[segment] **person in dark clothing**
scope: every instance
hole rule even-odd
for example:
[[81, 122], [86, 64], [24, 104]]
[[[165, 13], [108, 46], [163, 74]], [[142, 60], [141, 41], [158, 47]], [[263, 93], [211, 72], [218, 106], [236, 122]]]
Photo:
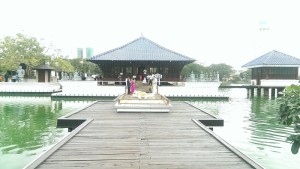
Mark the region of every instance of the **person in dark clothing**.
[[128, 94], [130, 94], [131, 82], [129, 81], [131, 81], [129, 77], [126, 78], [126, 83]]
[[5, 82], [8, 82], [9, 75], [6, 73], [4, 76]]

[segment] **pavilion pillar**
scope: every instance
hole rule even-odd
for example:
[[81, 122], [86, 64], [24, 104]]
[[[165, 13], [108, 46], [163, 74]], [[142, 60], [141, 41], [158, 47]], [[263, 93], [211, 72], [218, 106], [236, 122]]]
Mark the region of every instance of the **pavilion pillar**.
[[274, 95], [276, 99], [278, 96], [278, 89], [276, 87], [275, 90]]

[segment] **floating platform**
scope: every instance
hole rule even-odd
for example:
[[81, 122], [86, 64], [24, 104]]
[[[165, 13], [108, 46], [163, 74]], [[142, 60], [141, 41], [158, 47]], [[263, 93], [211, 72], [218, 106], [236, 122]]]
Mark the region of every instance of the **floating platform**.
[[121, 95], [117, 98], [114, 100], [116, 101], [115, 106], [117, 112], [169, 112], [171, 107], [172, 107], [170, 100], [164, 96], [157, 93], [155, 94], [142, 92], [138, 92], [141, 93], [136, 95], [123, 94]]
[[[50, 97], [57, 100], [62, 99], [79, 99], [108, 100], [112, 100], [116, 98], [125, 92], [126, 87], [121, 85], [109, 86], [98, 86], [96, 81], [61, 81], [58, 83], [52, 83], [22, 82], [18, 83], [8, 82], [0, 82], [0, 96], [45, 96]], [[160, 94], [165, 96], [172, 100], [179, 100], [183, 101], [188, 100], [229, 100], [229, 98], [226, 94], [218, 93], [216, 88], [191, 88], [180, 86], [159, 86], [158, 89]]]
[[61, 87], [62, 86], [58, 83], [48, 83], [28, 82], [0, 82], [0, 96], [46, 96], [50, 97], [53, 93], [57, 93], [62, 92]]

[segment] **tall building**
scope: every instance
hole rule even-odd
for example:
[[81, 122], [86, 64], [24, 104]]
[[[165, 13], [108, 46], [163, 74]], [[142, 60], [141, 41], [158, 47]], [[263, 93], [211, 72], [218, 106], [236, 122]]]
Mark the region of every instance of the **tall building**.
[[88, 60], [92, 58], [93, 54], [93, 48], [86, 48], [86, 59], [88, 59]]
[[77, 48], [77, 58], [79, 58], [83, 59], [83, 48]]

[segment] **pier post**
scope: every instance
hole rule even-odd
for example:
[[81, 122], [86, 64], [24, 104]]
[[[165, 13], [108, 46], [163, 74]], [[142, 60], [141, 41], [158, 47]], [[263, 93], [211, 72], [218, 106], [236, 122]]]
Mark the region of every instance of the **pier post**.
[[271, 97], [275, 97], [275, 88], [272, 88], [271, 93]]
[[257, 96], [260, 97], [261, 97], [261, 88], [257, 88]]
[[272, 94], [272, 88], [269, 88], [269, 92], [268, 95], [269, 93], [269, 98], [271, 98]]
[[264, 92], [264, 96], [268, 96], [268, 88], [263, 88]]
[[274, 95], [276, 99], [278, 96], [278, 90], [279, 89], [275, 88], [275, 92]]
[[251, 97], [255, 96], [254, 95], [254, 88], [250, 89], [251, 91]]

